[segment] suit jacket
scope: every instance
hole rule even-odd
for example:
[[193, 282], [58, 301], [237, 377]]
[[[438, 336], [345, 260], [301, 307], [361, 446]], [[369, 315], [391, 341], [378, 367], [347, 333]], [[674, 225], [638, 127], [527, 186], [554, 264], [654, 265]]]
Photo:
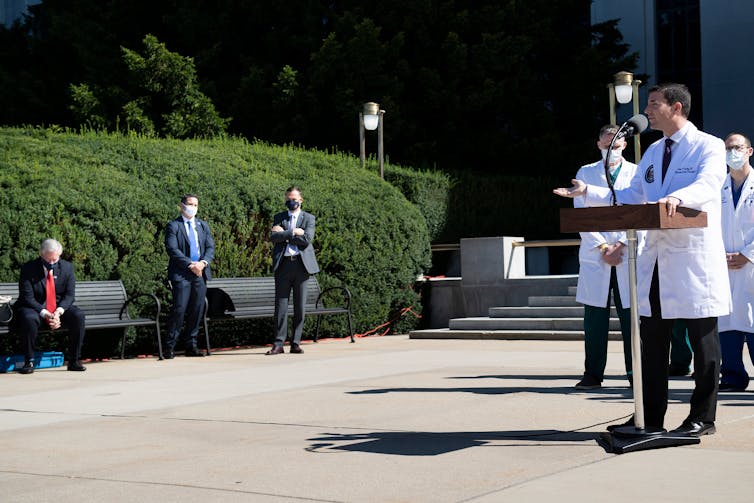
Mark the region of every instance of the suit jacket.
[[[21, 269], [19, 284], [19, 297], [13, 307], [27, 307], [39, 312], [46, 308], [46, 280], [47, 272], [41, 257], [24, 264]], [[69, 262], [60, 258], [53, 272], [56, 294], [56, 306], [66, 310], [71, 307], [75, 300], [75, 278], [73, 265]]]
[[[190, 257], [190, 245], [182, 215], [167, 224], [165, 232], [165, 244], [167, 253], [169, 257], [168, 272], [169, 279], [176, 280], [194, 274], [187, 269], [192, 261]], [[214, 257], [214, 243], [209, 226], [205, 221], [195, 218], [195, 225], [199, 243], [200, 261], [205, 260], [208, 264], [203, 273], [205, 279], [211, 279], [211, 263]]]
[[288, 242], [296, 246], [300, 252], [302, 261], [305, 268], [309, 274], [314, 274], [320, 271], [312, 244], [315, 231], [315, 216], [302, 210], [296, 220], [296, 227], [304, 230], [304, 236], [293, 236], [293, 229], [289, 228], [289, 217], [287, 211], [281, 212], [277, 214], [273, 217], [273, 227], [277, 225], [282, 227], [285, 230], [277, 232], [271, 232], [270, 239], [274, 243], [273, 252], [273, 271], [276, 271], [286, 250]]

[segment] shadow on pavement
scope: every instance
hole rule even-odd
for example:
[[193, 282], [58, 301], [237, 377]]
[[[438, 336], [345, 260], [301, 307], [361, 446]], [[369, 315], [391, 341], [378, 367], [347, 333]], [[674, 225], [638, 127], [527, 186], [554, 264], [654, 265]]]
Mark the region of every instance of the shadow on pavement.
[[312, 452], [326, 452], [332, 450], [408, 456], [434, 456], [473, 447], [488, 445], [492, 442], [512, 441], [553, 442], [586, 442], [597, 441], [600, 434], [593, 432], [547, 430], [523, 430], [517, 431], [483, 432], [376, 432], [356, 434], [328, 434], [308, 439], [312, 443], [306, 450]]

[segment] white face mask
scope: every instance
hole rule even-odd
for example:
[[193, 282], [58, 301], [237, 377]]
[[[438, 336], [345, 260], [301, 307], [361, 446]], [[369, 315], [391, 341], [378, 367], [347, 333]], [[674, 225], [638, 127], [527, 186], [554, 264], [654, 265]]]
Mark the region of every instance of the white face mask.
[[726, 151], [726, 162], [729, 167], [733, 170], [737, 171], [742, 170], [747, 161], [749, 156], [744, 153], [739, 151], [735, 149]]
[[192, 218], [196, 215], [197, 211], [198, 208], [194, 206], [190, 206], [184, 205], [182, 202], [181, 206], [183, 210], [184, 215], [188, 217], [188, 218]]
[[[622, 157], [622, 151], [619, 149], [613, 149], [610, 153], [610, 157], [608, 161], [608, 165], [613, 167], [618, 165], [621, 161]], [[602, 156], [603, 162], [608, 153], [608, 149], [600, 149]]]

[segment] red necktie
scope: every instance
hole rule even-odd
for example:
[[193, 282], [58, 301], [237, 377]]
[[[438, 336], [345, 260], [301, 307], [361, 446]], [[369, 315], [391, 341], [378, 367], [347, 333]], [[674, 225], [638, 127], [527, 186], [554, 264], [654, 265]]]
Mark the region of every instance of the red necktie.
[[56, 310], [56, 294], [54, 280], [53, 271], [54, 270], [50, 269], [46, 281], [46, 310], [52, 313]]

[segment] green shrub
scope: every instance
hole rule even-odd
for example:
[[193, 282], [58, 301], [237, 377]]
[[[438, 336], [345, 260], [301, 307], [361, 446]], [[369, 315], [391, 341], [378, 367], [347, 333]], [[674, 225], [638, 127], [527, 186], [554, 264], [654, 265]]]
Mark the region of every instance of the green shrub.
[[[64, 257], [75, 262], [78, 280], [122, 279], [128, 292], [157, 292], [168, 307], [170, 298], [164, 284], [167, 261], [163, 238], [164, 224], [178, 215], [177, 203], [184, 192], [199, 194], [199, 217], [209, 221], [217, 244], [213, 272], [219, 277], [270, 275], [271, 250], [268, 235], [273, 213], [283, 210], [284, 190], [293, 183], [303, 188], [304, 208], [317, 216], [317, 230], [314, 244], [322, 270], [318, 278], [323, 287], [345, 284], [353, 291], [356, 331], [363, 331], [389, 320], [407, 305], [418, 311], [418, 295], [412, 290], [415, 277], [430, 266], [429, 237], [423, 213], [404, 198], [398, 190], [368, 170], [362, 170], [356, 157], [227, 138], [208, 140], [169, 140], [91, 132], [80, 134], [39, 129], [0, 128], [0, 281], [16, 281], [20, 264], [35, 257], [39, 242], [45, 237], [55, 237], [65, 245]], [[248, 334], [249, 328], [212, 330], [214, 346], [267, 342], [273, 335], [267, 326], [262, 333]], [[342, 321], [333, 319], [323, 323], [324, 336], [345, 336]], [[137, 347], [151, 348], [153, 334], [139, 332]], [[397, 320], [394, 329], [407, 330], [414, 324], [408, 316]], [[307, 323], [309, 333], [315, 323]]]

